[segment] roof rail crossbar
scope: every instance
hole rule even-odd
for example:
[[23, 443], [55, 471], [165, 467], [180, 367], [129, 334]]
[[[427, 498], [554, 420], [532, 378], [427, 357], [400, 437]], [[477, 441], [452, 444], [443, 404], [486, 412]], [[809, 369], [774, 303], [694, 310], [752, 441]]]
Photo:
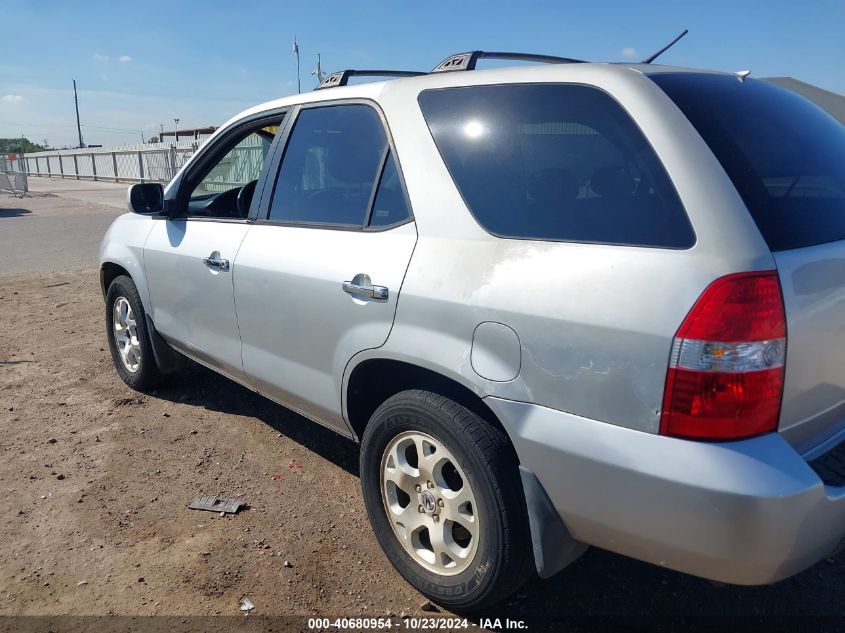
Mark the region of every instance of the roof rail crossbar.
[[510, 52], [471, 51], [452, 55], [444, 60], [433, 69], [431, 73], [475, 70], [478, 59], [495, 59], [549, 63], [583, 63], [584, 60], [547, 55], [526, 53]]
[[322, 89], [347, 85], [350, 77], [357, 76], [380, 77], [410, 77], [424, 75], [428, 73], [413, 71], [381, 70], [363, 70], [347, 69], [329, 74], [322, 79], [316, 89]]

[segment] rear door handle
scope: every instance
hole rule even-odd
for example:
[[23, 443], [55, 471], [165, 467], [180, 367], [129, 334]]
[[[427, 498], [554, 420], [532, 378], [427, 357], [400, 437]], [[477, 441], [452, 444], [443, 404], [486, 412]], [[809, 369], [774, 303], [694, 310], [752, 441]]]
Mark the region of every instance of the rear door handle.
[[365, 274], [358, 274], [353, 277], [352, 281], [344, 281], [342, 285], [343, 290], [354, 297], [371, 299], [380, 302], [385, 302], [388, 300], [389, 292], [388, 288], [383, 286], [373, 285], [369, 276]]
[[210, 268], [222, 271], [228, 271], [230, 268], [229, 260], [220, 258], [220, 251], [213, 251], [209, 257], [203, 258], [203, 263]]

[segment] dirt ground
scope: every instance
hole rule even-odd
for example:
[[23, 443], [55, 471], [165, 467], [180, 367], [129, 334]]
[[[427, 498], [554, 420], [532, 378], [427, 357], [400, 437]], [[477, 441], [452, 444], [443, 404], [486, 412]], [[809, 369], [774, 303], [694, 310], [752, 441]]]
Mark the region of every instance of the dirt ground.
[[[24, 614], [63, 613], [77, 614], [234, 613], [243, 594], [265, 613], [414, 611], [423, 601], [385, 563], [370, 532], [357, 487], [355, 445], [312, 426], [303, 419], [197, 366], [175, 385], [149, 394], [132, 393], [115, 376], [103, 333], [104, 310], [94, 270], [70, 274], [18, 276], [2, 280], [0, 319], [4, 332], [0, 344], [0, 426], [3, 430], [0, 487], [7, 492], [0, 501], [1, 538], [6, 553], [1, 564], [3, 611]], [[247, 498], [251, 508], [233, 517], [187, 510], [186, 502], [200, 494], [224, 494]]]
[[[106, 344], [103, 306], [93, 254], [74, 270], [37, 269], [0, 274], [0, 594], [0, 615], [238, 615], [239, 600], [246, 595], [256, 606], [255, 614], [348, 616], [423, 615], [424, 598], [409, 587], [387, 562], [370, 531], [359, 490], [357, 446], [201, 367], [192, 367], [174, 384], [144, 395], [129, 390], [116, 376]], [[725, 587], [604, 552], [592, 550], [551, 581], [535, 580], [501, 608], [501, 614], [522, 618], [577, 616], [845, 615], [845, 556], [826, 561], [788, 581], [762, 588]], [[72, 217], [76, 203], [36, 197], [14, 202], [0, 199], [0, 249], [6, 221], [24, 222], [65, 206]], [[247, 499], [250, 509], [226, 518], [185, 508], [192, 497], [211, 494], [235, 495]], [[28, 211], [4, 216], [2, 210], [12, 206]], [[115, 212], [103, 207], [103, 217]]]

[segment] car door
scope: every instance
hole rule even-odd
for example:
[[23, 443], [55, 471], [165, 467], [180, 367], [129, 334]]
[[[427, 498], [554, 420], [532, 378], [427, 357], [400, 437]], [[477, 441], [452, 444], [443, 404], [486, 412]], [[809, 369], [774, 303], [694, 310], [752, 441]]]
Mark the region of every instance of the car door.
[[232, 284], [235, 256], [251, 225], [248, 215], [252, 196], [268, 155], [280, 118], [261, 120], [223, 135], [196, 162], [196, 167], [187, 171], [172, 193], [170, 216], [156, 223], [145, 244], [144, 259], [155, 327], [166, 340], [195, 359], [241, 382], [245, 382], [240, 347]]
[[273, 188], [267, 187], [255, 225], [246, 236], [237, 257], [234, 282], [244, 370], [258, 391], [342, 432], [349, 433], [342, 417], [341, 382], [345, 365], [359, 350], [381, 346], [391, 330], [400, 289], [417, 237], [397, 161], [379, 111], [364, 102], [302, 108], [293, 124]]

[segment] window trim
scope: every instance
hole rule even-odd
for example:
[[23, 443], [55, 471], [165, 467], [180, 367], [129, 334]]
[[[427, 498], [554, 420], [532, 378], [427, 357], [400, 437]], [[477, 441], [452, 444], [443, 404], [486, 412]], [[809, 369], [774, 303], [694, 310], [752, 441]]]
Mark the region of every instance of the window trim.
[[399, 173], [401, 192], [405, 201], [409, 216], [403, 220], [396, 221], [390, 224], [372, 226], [372, 215], [381, 184], [387, 165], [388, 159], [393, 158], [397, 166], [397, 172], [399, 172], [398, 160], [395, 154], [391, 148], [387, 148], [382, 160], [380, 167], [378, 180], [373, 190], [364, 227], [364, 232], [379, 232], [401, 226], [414, 219], [413, 215], [409, 202], [409, 198], [404, 187], [404, 183], [401, 179], [401, 173]]
[[[600, 86], [581, 82], [541, 81], [513, 82], [449, 86], [420, 90], [416, 100], [427, 129], [443, 165], [447, 170], [452, 184], [468, 212], [479, 227], [486, 233], [498, 239], [553, 243], [562, 243], [644, 249], [654, 249], [676, 251], [687, 251], [695, 248], [698, 242], [698, 236], [681, 197], [662, 159], [641, 127], [636, 119], [614, 95]], [[420, 99], [424, 93], [454, 90], [508, 86], [576, 86], [588, 88], [604, 94], [619, 107], [645, 141], [665, 175], [668, 183], [677, 198], [681, 210], [691, 233], [692, 241], [689, 246], [667, 246], [567, 239], [508, 235], [495, 232], [486, 227], [478, 218], [457, 183], [455, 176], [441, 152], [424, 111]]]
[[[297, 105], [289, 111], [286, 125], [280, 132], [276, 141], [279, 147], [268, 164], [267, 178], [272, 177], [272, 183], [263, 187], [261, 201], [254, 221], [258, 224], [273, 226], [282, 226], [298, 228], [311, 228], [329, 230], [353, 231], [377, 233], [386, 231], [416, 221], [391, 131], [383, 111], [375, 100], [364, 98], [348, 98], [312, 102]], [[372, 189], [363, 224], [344, 224], [281, 220], [269, 220], [270, 207], [273, 199], [281, 168], [293, 130], [301, 112], [308, 109], [341, 106], [345, 105], [365, 105], [373, 109], [381, 122], [387, 142], [387, 147], [381, 158], [377, 173], [377, 178]], [[386, 226], [370, 227], [369, 222], [387, 156], [392, 154], [396, 161], [401, 190], [409, 212], [408, 217], [401, 221]]]
[[[254, 222], [254, 214], [257, 210], [258, 188], [263, 193], [268, 167], [271, 163], [279, 141], [288, 125], [293, 108], [286, 106], [260, 112], [237, 121], [222, 132], [220, 137], [202, 146], [197, 152], [188, 167], [175, 184], [173, 196], [166, 201], [167, 207], [164, 217], [175, 220], [179, 219], [189, 221], [237, 223], [247, 223]], [[268, 150], [265, 162], [260, 172], [247, 218], [239, 218], [192, 216], [185, 212], [190, 193], [197, 184], [198, 173], [204, 176], [208, 173], [208, 165], [220, 159], [237, 145], [228, 146], [232, 140], [239, 137], [245, 129], [259, 128], [271, 122], [277, 122], [279, 128]], [[227, 148], [224, 153], [220, 154], [221, 148]]]
[[368, 202], [362, 227], [365, 229], [370, 225], [374, 205], [381, 183], [383, 177], [387, 159], [390, 155], [391, 150], [389, 144], [382, 153], [376, 171], [376, 178], [373, 185]]

